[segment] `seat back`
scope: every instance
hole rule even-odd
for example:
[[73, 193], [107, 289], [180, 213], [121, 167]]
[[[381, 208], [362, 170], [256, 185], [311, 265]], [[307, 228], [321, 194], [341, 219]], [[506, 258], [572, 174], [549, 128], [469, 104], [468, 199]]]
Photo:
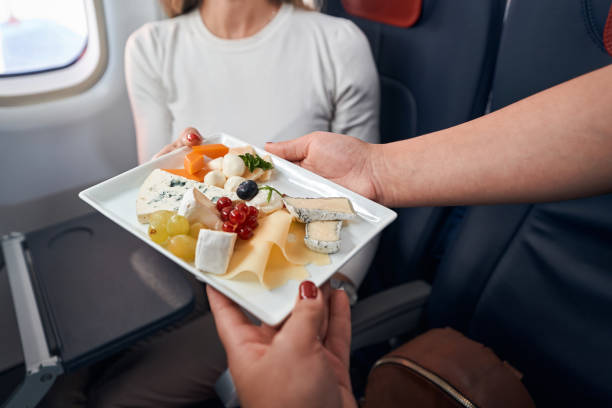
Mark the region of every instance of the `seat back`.
[[[545, 204], [475, 207], [468, 209], [457, 239], [442, 261], [435, 280], [428, 309], [428, 322], [431, 327], [452, 326], [490, 347], [524, 374], [524, 382], [539, 406], [612, 406], [612, 327], [610, 315], [612, 308], [612, 194], [592, 198]], [[556, 0], [512, 0], [503, 34], [490, 101], [494, 110], [552, 86], [611, 63], [612, 59], [605, 51], [601, 41], [604, 24], [611, 4], [611, 0], [583, 0], [579, 2], [560, 2]]]
[[[340, 0], [326, 0], [324, 12], [353, 20], [368, 37], [379, 73], [381, 85], [381, 117], [380, 126], [382, 143], [387, 143], [442, 129], [472, 119], [484, 113], [502, 24], [505, 0], [423, 0], [421, 15], [414, 25], [404, 28], [353, 16], [347, 13]], [[446, 210], [430, 208], [400, 209], [398, 220], [383, 233], [379, 250], [364, 286], [374, 291], [393, 284], [413, 279], [418, 276], [420, 263], [444, 217]], [[359, 0], [363, 13], [381, 8], [377, 0]], [[400, 5], [399, 9], [413, 14], [414, 8]], [[380, 20], [381, 12], [371, 17]], [[404, 0], [413, 2], [422, 0]]]

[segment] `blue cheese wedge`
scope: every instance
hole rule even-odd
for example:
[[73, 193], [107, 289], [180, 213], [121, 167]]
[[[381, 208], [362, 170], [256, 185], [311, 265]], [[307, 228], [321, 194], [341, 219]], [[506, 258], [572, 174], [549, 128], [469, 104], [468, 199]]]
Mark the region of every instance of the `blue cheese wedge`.
[[201, 229], [199, 233], [198, 240], [196, 245], [195, 262], [196, 268], [204, 272], [220, 275], [224, 274], [227, 270], [228, 265], [233, 252], [237, 234], [221, 231], [217, 231], [205, 229]]
[[321, 198], [302, 198], [284, 197], [283, 201], [289, 212], [299, 221], [303, 223], [307, 223], [315, 221], [344, 220], [353, 219], [356, 215], [351, 203], [348, 199], [343, 197]]
[[189, 191], [196, 188], [214, 203], [219, 197], [226, 196], [233, 200], [237, 200], [238, 198], [235, 193], [229, 192], [217, 187], [212, 186], [169, 173], [160, 169], [154, 169], [141, 186], [136, 203], [136, 209], [138, 221], [142, 223], [148, 223], [150, 215], [155, 212], [161, 210], [166, 210], [177, 212], [184, 195]]
[[340, 232], [342, 227], [343, 221], [315, 221], [306, 224], [304, 241], [306, 246], [313, 251], [323, 253], [330, 254], [338, 252], [340, 248]]

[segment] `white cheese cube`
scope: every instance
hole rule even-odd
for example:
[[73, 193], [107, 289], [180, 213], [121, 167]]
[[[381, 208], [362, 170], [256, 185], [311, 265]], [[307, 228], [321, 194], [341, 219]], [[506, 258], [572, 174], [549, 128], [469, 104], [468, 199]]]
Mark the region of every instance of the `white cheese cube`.
[[199, 233], [198, 240], [196, 245], [195, 262], [196, 268], [204, 272], [220, 275], [225, 273], [232, 255], [237, 235], [238, 234], [221, 231], [202, 229]]

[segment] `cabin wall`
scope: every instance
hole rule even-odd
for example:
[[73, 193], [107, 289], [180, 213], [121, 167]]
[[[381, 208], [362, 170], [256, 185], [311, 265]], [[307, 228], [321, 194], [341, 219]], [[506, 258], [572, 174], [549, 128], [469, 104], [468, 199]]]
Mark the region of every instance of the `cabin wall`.
[[77, 197], [77, 193], [87, 187], [137, 165], [136, 141], [123, 73], [125, 43], [129, 35], [144, 23], [161, 18], [162, 12], [157, 1], [145, 0], [102, 0], [108, 50], [108, 63], [103, 74], [94, 86], [77, 95], [49, 101], [20, 106], [0, 107], [0, 235], [12, 231], [28, 231], [59, 222], [93, 210]]

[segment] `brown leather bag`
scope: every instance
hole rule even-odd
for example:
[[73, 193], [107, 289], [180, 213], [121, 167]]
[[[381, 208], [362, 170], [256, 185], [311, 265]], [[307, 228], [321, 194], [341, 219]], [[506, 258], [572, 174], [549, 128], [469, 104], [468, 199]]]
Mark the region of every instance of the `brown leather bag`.
[[502, 361], [488, 348], [465, 337], [461, 333], [449, 328], [431, 330], [407, 343], [378, 360], [370, 372], [366, 389], [364, 408], [391, 407], [419, 407], [454, 408], [458, 407], [501, 408], [535, 407], [534, 402], [520, 380], [521, 374], [508, 364]]

